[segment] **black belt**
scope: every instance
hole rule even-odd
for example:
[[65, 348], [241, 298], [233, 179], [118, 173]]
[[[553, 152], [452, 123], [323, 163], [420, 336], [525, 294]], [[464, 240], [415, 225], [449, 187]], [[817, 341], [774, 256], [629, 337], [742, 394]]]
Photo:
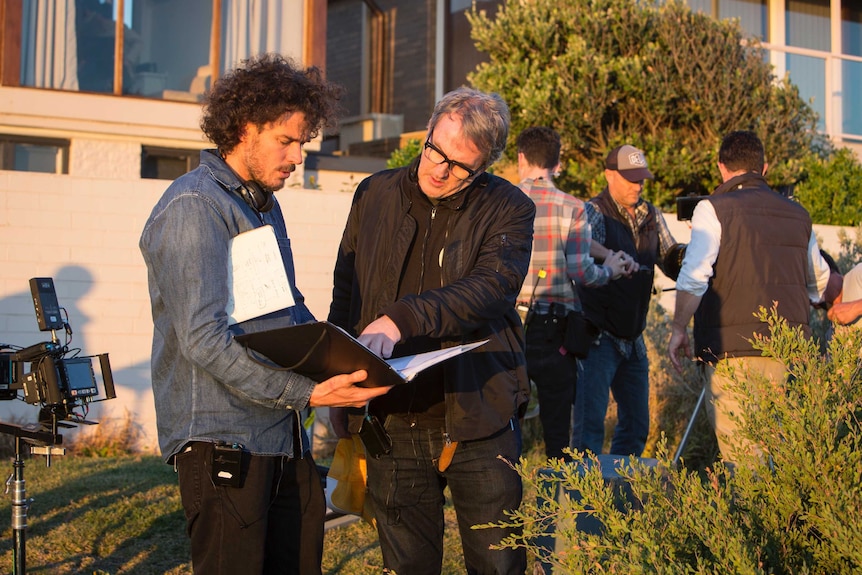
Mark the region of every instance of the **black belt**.
[[528, 306], [535, 315], [552, 315], [556, 317], [566, 317], [570, 310], [563, 304], [558, 302], [534, 301], [531, 306], [528, 302], [518, 302], [518, 306]]

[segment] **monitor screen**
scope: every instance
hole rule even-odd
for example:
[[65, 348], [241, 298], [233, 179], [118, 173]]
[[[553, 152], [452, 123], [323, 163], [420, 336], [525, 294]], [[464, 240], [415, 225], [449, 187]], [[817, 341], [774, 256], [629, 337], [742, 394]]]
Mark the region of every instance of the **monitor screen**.
[[61, 360], [64, 367], [66, 392], [67, 397], [84, 397], [97, 395], [97, 391], [94, 372], [92, 366], [92, 358], [87, 357], [83, 358], [74, 358]]

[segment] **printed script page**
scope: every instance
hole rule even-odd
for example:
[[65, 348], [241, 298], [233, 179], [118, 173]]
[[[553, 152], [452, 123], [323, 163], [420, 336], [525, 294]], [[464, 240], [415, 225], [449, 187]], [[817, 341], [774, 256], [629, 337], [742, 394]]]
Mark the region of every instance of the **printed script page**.
[[409, 381], [423, 370], [431, 366], [481, 346], [490, 340], [484, 340], [443, 349], [399, 358], [391, 358], [386, 361], [392, 367], [401, 373], [405, 380]]
[[263, 226], [235, 236], [231, 241], [228, 265], [228, 284], [230, 288], [230, 295], [226, 310], [230, 325], [293, 306], [295, 302], [289, 283], [273, 228], [269, 226]]

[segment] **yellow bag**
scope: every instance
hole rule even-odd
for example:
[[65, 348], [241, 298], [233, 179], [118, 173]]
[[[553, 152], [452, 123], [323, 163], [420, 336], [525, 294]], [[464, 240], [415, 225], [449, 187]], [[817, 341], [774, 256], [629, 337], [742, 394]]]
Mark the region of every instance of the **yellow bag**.
[[338, 440], [328, 476], [338, 481], [330, 497], [330, 505], [333, 509], [344, 513], [358, 515], [371, 525], [375, 526], [375, 518], [366, 501], [366, 485], [367, 473], [365, 453], [364, 448], [358, 436], [354, 434], [349, 438], [342, 438]]

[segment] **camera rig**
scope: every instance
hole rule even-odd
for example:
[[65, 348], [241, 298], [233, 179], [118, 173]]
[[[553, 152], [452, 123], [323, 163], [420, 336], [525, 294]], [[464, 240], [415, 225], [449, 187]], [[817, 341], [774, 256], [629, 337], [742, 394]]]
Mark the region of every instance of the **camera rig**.
[[[10, 400], [21, 399], [29, 404], [42, 406], [39, 419], [45, 428], [55, 432], [57, 425], [64, 421], [75, 423], [90, 423], [85, 418], [90, 403], [115, 398], [115, 391], [108, 353], [91, 356], [79, 356], [80, 349], [70, 348], [72, 330], [65, 316], [65, 309], [59, 306], [52, 278], [32, 278], [29, 283], [40, 331], [52, 331], [51, 341], [40, 342], [23, 348], [5, 345], [0, 350], [0, 400]], [[100, 398], [93, 361], [97, 360], [105, 394]], [[56, 331], [61, 329], [65, 330], [66, 338], [64, 343], [60, 343]]]
[[[76, 424], [96, 424], [85, 419], [90, 403], [116, 398], [112, 374], [107, 353], [91, 356], [79, 356], [80, 349], [70, 347], [72, 332], [65, 309], [59, 306], [52, 278], [40, 277], [30, 279], [30, 288], [40, 331], [51, 331], [51, 340], [34, 344], [23, 348], [0, 343], [0, 400], [22, 400], [29, 404], [41, 406], [38, 423], [23, 425], [0, 422], [0, 433], [15, 437], [15, 457], [12, 473], [6, 482], [8, 492], [12, 493], [13, 575], [26, 574], [25, 548], [27, 517], [31, 500], [26, 497], [24, 474], [23, 445], [28, 444], [30, 453], [46, 456], [46, 464], [50, 466], [51, 456], [66, 454], [61, 446], [63, 436], [58, 433], [58, 427], [72, 427]], [[93, 359], [98, 360], [104, 396], [100, 399]], [[65, 342], [61, 345], [56, 331], [65, 330]]]

